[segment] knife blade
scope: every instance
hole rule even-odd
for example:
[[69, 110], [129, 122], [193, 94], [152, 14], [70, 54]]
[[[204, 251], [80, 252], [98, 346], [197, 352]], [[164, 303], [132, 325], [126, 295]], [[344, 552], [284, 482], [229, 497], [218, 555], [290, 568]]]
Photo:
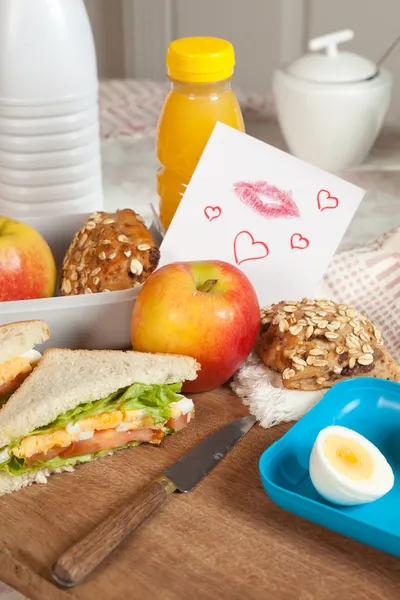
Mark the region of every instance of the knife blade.
[[175, 464], [168, 468], [140, 493], [127, 502], [118, 512], [105, 519], [83, 538], [73, 545], [57, 560], [52, 570], [53, 579], [59, 586], [71, 588], [86, 580], [105, 558], [112, 552], [152, 514], [163, 505], [171, 494], [176, 491], [187, 492], [191, 490], [218, 464], [255, 424], [256, 420], [253, 416], [240, 418], [223, 426], [181, 457]]
[[210, 435], [202, 442], [197, 445], [183, 456], [174, 464], [163, 472], [163, 476], [172, 481], [178, 491], [183, 492], [187, 492], [192, 490], [219, 462], [249, 430], [255, 424], [256, 420], [254, 416], [246, 416], [229, 423]]

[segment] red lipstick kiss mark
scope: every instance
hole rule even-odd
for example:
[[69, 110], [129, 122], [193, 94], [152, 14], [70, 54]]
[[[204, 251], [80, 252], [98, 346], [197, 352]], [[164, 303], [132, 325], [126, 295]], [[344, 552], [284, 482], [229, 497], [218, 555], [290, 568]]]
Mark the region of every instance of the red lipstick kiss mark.
[[204, 213], [206, 217], [210, 222], [215, 219], [219, 218], [219, 217], [222, 213], [222, 209], [218, 206], [208, 206], [204, 208]]
[[269, 247], [263, 241], [255, 241], [254, 238], [250, 232], [244, 230], [237, 234], [234, 240], [234, 256], [236, 264], [239, 265], [247, 261], [263, 259], [269, 255]]
[[294, 249], [304, 250], [304, 249], [308, 248], [309, 244], [309, 240], [301, 235], [300, 233], [294, 233], [291, 237], [291, 248]]
[[335, 209], [339, 206], [339, 201], [337, 197], [332, 196], [328, 190], [322, 189], [317, 193], [317, 199], [318, 209], [322, 212], [327, 209]]
[[241, 202], [265, 218], [299, 218], [300, 214], [299, 210], [295, 202], [293, 201], [291, 192], [282, 190], [264, 181], [256, 182], [238, 182], [233, 185], [234, 190]]

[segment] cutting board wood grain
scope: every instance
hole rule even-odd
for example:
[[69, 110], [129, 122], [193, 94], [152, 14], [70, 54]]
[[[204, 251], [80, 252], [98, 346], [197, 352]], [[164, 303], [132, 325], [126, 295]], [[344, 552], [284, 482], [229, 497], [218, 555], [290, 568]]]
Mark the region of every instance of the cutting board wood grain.
[[192, 493], [173, 495], [162, 509], [152, 517], [131, 537], [126, 540], [88, 581], [72, 590], [60, 590], [51, 583], [51, 568], [57, 557], [110, 513], [117, 510], [134, 494], [194, 445], [227, 422], [247, 414], [247, 410], [227, 388], [194, 396], [197, 417], [184, 432], [166, 439], [160, 447], [143, 446], [127, 450], [77, 468], [75, 472], [51, 476], [47, 485], [36, 485], [17, 493], [0, 499], [0, 539], [3, 550], [0, 554], [0, 579], [29, 595], [32, 600], [135, 600], [187, 600], [226, 600], [321, 600], [388, 600], [400, 597], [400, 573], [399, 560], [282, 511], [264, 494], [258, 474], [258, 461], [262, 451], [286, 431], [290, 425], [278, 426], [267, 431], [256, 425], [222, 462]]

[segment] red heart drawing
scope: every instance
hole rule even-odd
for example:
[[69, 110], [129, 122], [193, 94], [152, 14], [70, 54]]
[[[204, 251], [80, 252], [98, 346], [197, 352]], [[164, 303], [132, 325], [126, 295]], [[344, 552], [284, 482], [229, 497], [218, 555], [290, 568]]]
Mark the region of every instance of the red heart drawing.
[[300, 233], [294, 233], [291, 237], [291, 248], [294, 249], [304, 250], [305, 249], [309, 246], [309, 240], [301, 235]]
[[213, 220], [218, 218], [222, 213], [222, 209], [218, 206], [208, 206], [204, 209], [204, 213], [206, 217], [210, 222]]
[[339, 206], [339, 201], [337, 197], [332, 196], [328, 190], [322, 189], [317, 193], [317, 201], [318, 207], [321, 212], [327, 209], [335, 209]]
[[247, 261], [263, 259], [269, 255], [269, 247], [263, 241], [255, 241], [254, 238], [250, 232], [244, 230], [237, 234], [234, 240], [234, 256], [236, 264], [239, 265]]

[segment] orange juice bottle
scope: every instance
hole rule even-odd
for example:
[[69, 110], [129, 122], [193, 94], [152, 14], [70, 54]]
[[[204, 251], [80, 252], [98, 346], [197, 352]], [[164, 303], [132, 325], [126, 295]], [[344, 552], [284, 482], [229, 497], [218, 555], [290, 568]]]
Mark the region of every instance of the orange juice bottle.
[[170, 45], [167, 52], [167, 65], [168, 75], [171, 81], [171, 88], [165, 100], [158, 125], [157, 156], [161, 164], [157, 174], [157, 187], [160, 200], [160, 219], [167, 230], [215, 125], [219, 121], [244, 132], [243, 118], [237, 99], [231, 88], [231, 80], [235, 62], [233, 46], [227, 41], [217, 38], [199, 37], [176, 39]]

